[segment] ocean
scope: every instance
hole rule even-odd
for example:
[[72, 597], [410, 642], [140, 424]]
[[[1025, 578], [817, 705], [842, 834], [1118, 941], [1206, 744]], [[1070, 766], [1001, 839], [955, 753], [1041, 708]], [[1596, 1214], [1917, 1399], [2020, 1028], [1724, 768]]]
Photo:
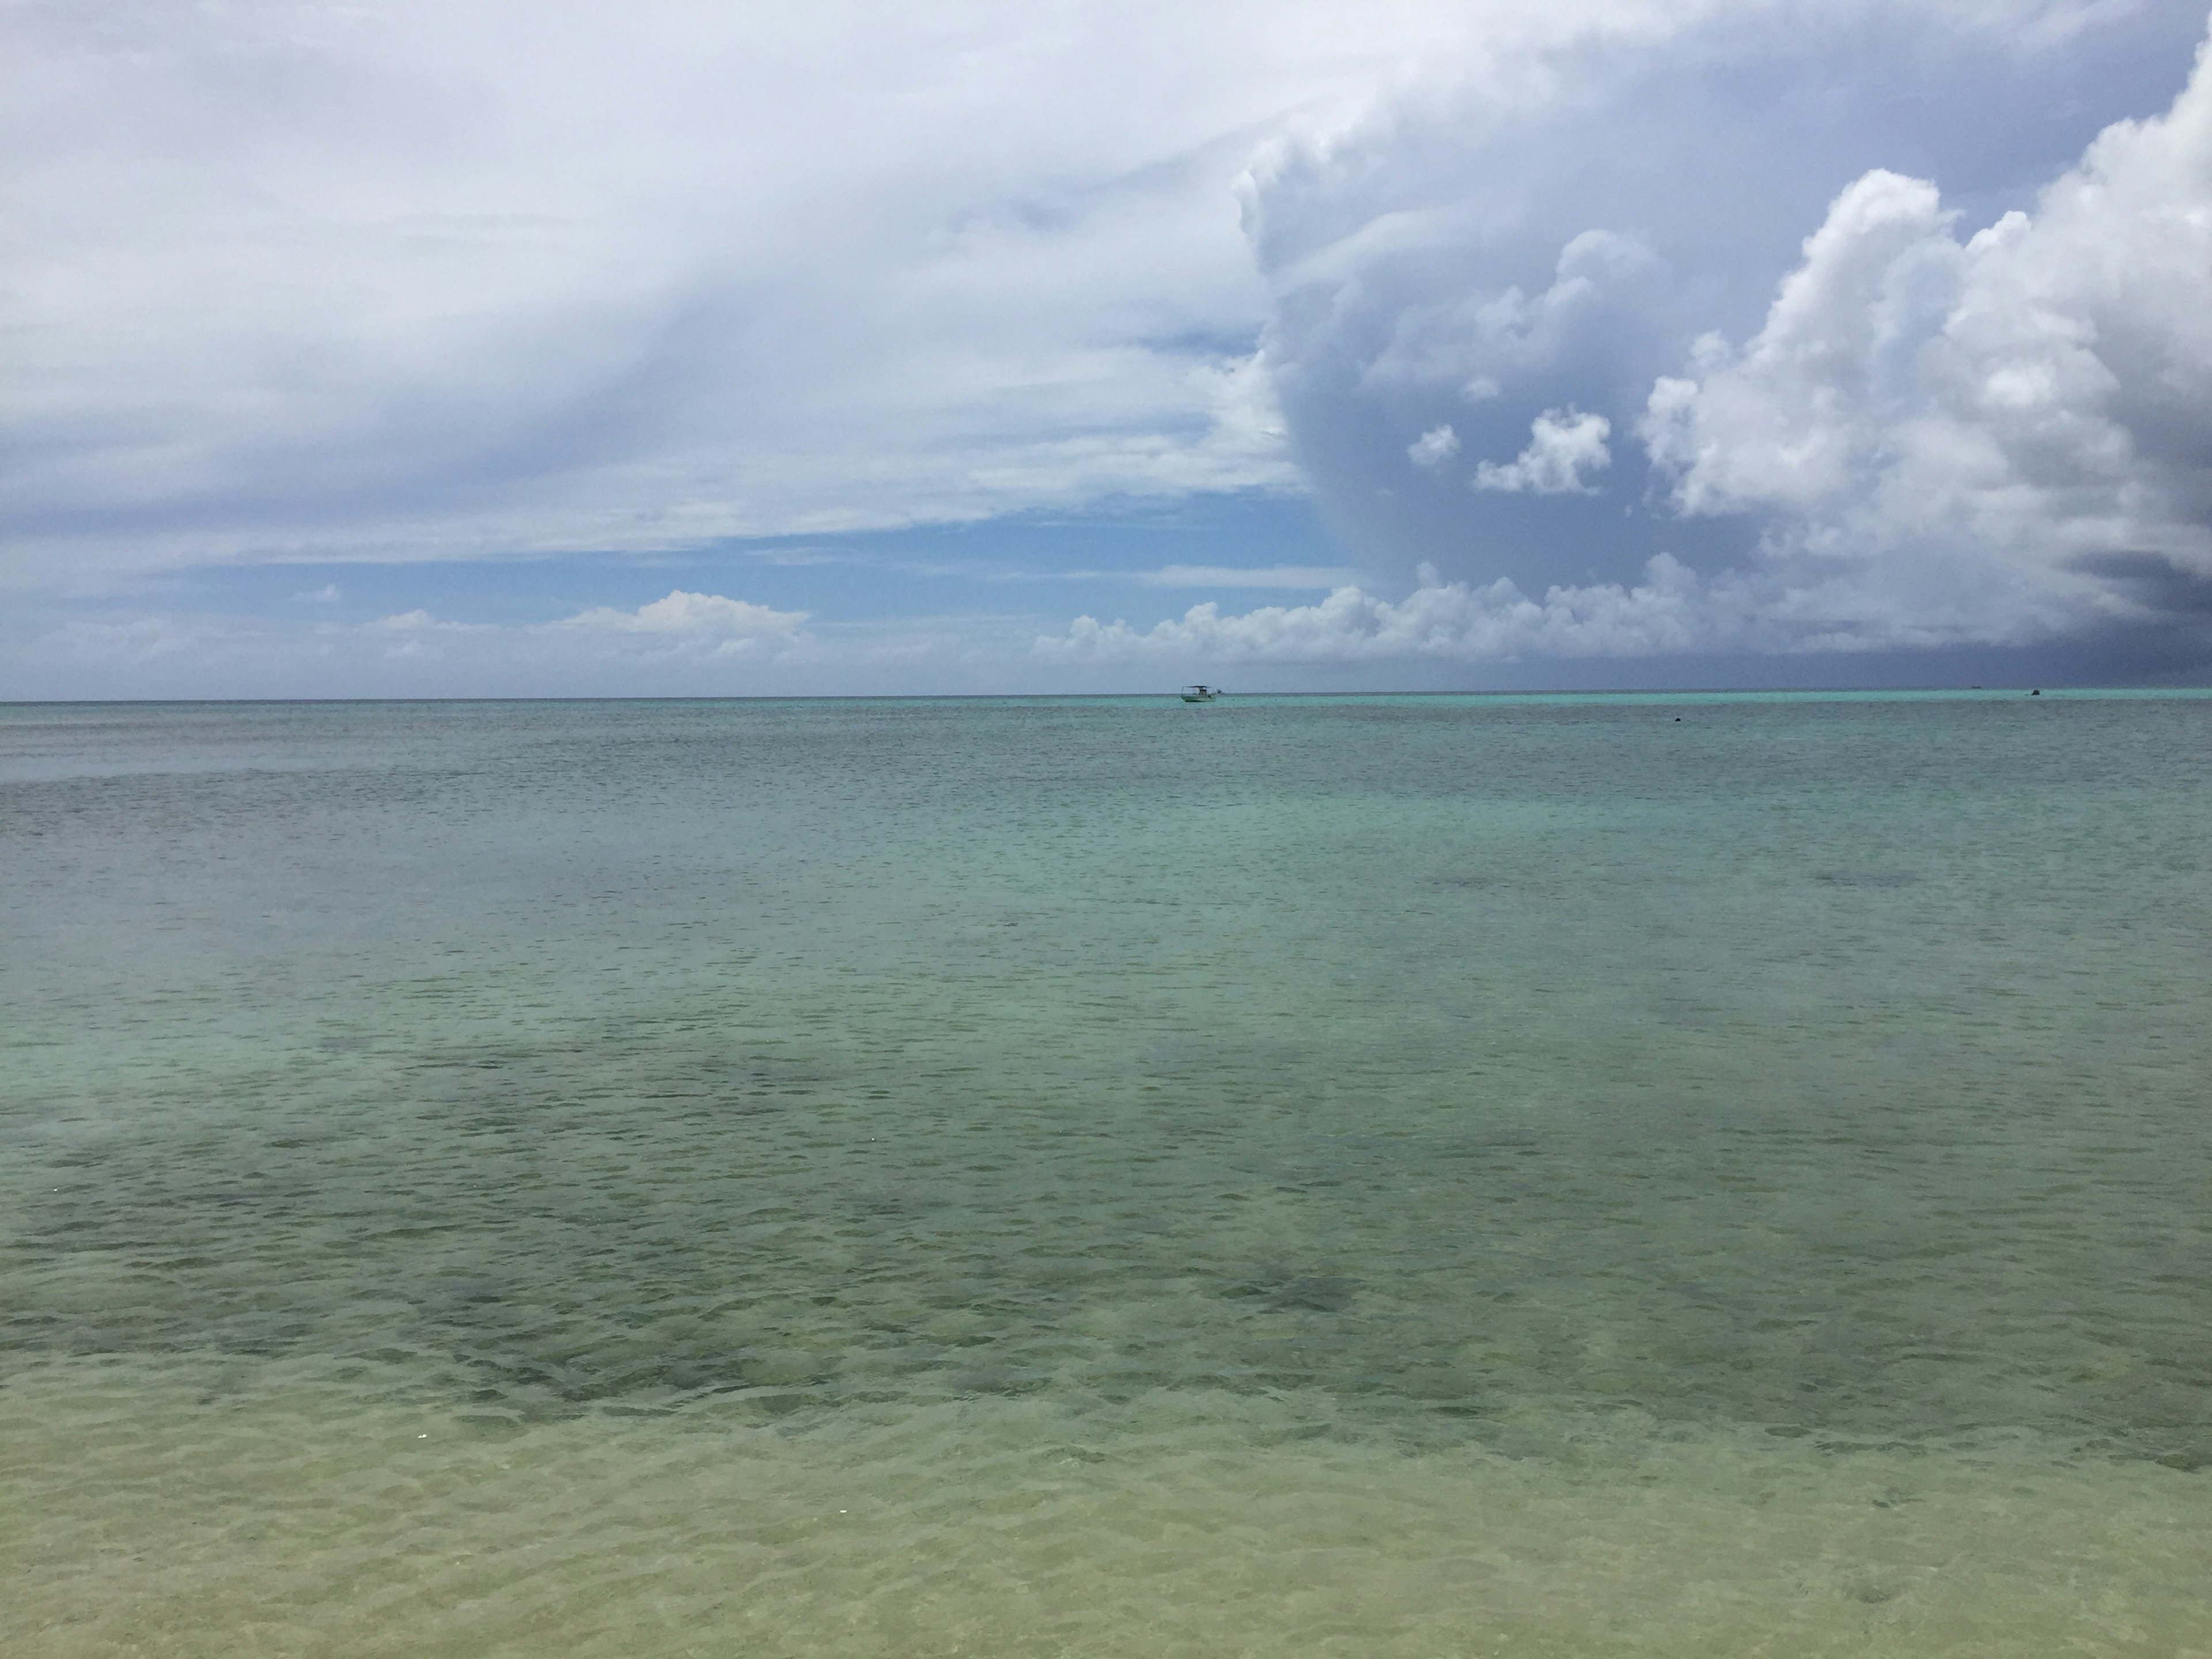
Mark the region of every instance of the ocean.
[[2005, 694], [1455, 697], [9, 706], [0, 719], [0, 1650], [19, 1656], [708, 1656], [2208, 1655], [2212, 1631], [2212, 696]]

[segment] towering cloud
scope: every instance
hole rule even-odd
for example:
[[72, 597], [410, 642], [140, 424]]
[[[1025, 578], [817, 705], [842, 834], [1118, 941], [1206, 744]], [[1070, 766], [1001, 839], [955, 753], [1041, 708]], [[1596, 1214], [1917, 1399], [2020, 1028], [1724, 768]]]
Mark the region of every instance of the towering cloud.
[[[1940, 21], [1878, 6], [1732, 14], [1667, 41], [1559, 52], [1521, 83], [1401, 99], [1358, 130], [1275, 153], [1249, 185], [1249, 228], [1276, 297], [1268, 343], [1297, 455], [1383, 592], [1422, 563], [1480, 593], [1501, 579], [1574, 610], [1590, 593], [1666, 593], [1674, 649], [1843, 648], [2027, 641], [2112, 628], [2192, 628], [2212, 611], [2212, 68], [2185, 75], [2202, 13], [2166, 8], [2113, 30], [2066, 9], [1960, 11]], [[2097, 132], [2080, 116], [2134, 86], [2141, 115]], [[1474, 657], [1504, 649], [1498, 629], [1469, 619], [1449, 647]]]

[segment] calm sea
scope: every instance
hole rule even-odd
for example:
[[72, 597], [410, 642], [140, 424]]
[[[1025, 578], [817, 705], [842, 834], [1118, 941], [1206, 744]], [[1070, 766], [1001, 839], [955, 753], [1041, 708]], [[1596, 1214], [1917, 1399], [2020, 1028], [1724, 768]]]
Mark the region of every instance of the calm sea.
[[2212, 1634], [2212, 698], [1999, 696], [1460, 698], [16, 707], [0, 711], [0, 1646], [11, 1655], [1183, 1656], [2206, 1654]]

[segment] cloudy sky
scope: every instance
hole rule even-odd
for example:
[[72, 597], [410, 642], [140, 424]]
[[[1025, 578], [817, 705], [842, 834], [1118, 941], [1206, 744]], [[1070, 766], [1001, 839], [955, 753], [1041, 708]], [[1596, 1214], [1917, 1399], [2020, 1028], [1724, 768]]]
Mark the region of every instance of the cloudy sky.
[[9, 0], [0, 201], [0, 696], [875, 692], [1152, 689], [1200, 677], [1246, 690], [2191, 678], [2212, 674], [2212, 87], [2203, 0], [1383, 0], [762, 5], [441, 0]]

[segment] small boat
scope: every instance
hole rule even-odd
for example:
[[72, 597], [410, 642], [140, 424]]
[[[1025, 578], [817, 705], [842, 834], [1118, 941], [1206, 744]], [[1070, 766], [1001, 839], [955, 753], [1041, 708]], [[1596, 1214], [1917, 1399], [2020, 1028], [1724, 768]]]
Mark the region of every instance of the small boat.
[[1193, 684], [1183, 688], [1179, 695], [1185, 703], [1203, 703], [1213, 702], [1221, 695], [1220, 688], [1201, 684]]

